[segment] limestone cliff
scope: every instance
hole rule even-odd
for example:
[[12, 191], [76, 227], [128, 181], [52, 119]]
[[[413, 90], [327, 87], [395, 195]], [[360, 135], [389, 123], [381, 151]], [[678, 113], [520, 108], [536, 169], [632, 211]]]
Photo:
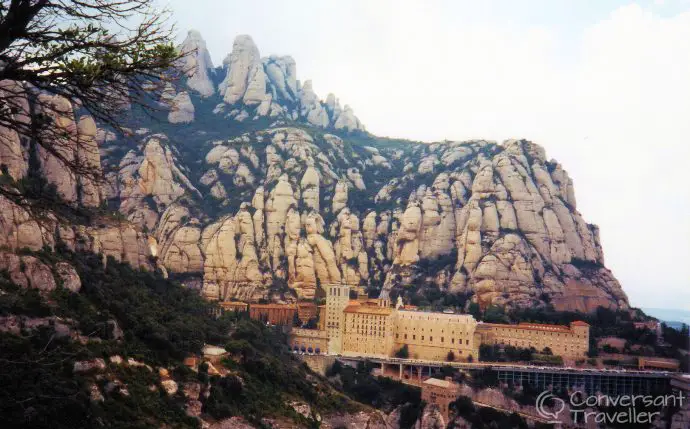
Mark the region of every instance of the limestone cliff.
[[[200, 33], [191, 31], [179, 50], [187, 54], [177, 66], [184, 72], [182, 80], [165, 84], [157, 120], [133, 115], [127, 135], [117, 135], [97, 125], [67, 100], [43, 94], [50, 115], [72, 143], [60, 145], [64, 158], [73, 157], [106, 172], [104, 185], [65, 173], [59, 158], [37, 148], [38, 170], [68, 203], [93, 208], [106, 204], [118, 210], [126, 221], [79, 228], [62, 228], [38, 223], [19, 207], [0, 198], [4, 246], [11, 248], [54, 246], [56, 229], [63, 240], [139, 265], [157, 266], [197, 288], [209, 299], [286, 300], [315, 297], [321, 285], [344, 282], [367, 289], [373, 295], [423, 294], [426, 290], [465, 295], [485, 307], [489, 305], [542, 306], [549, 304], [561, 310], [591, 311], [597, 307], [627, 308], [627, 297], [605, 263], [597, 226], [587, 223], [577, 208], [573, 182], [559, 163], [547, 157], [544, 148], [525, 140], [422, 143], [379, 138], [367, 133], [349, 106], [342, 107], [334, 94], [321, 101], [309, 81], [298, 81], [295, 60], [288, 56], [262, 57], [250, 36], [238, 36], [223, 64], [214, 69]], [[0, 158], [13, 180], [27, 175], [31, 148], [27, 139], [0, 128]]]

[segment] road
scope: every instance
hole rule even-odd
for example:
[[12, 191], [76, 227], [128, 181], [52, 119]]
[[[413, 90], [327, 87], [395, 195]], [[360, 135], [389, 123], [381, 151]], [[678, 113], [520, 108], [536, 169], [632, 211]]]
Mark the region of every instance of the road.
[[541, 372], [564, 372], [588, 374], [611, 375], [638, 376], [654, 376], [671, 377], [674, 373], [666, 371], [646, 370], [609, 369], [605, 368], [584, 368], [553, 366], [539, 366], [516, 363], [494, 362], [445, 362], [429, 360], [382, 357], [358, 356], [348, 356], [336, 355], [337, 358], [342, 360], [365, 361], [376, 363], [417, 366], [440, 367], [448, 366], [461, 369], [478, 369], [487, 368], [511, 370], [527, 370]]

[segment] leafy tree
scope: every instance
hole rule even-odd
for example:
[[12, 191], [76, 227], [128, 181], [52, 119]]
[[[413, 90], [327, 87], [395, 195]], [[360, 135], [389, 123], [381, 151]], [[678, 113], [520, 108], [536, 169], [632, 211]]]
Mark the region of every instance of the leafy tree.
[[296, 311], [293, 315], [292, 326], [295, 327], [301, 327], [302, 325], [302, 323]]
[[468, 308], [468, 313], [472, 315], [476, 320], [481, 320], [481, 309], [478, 303], [474, 302], [471, 302]]
[[409, 349], [407, 344], [405, 344], [395, 353], [395, 357], [403, 359], [405, 359], [409, 358]]
[[488, 307], [484, 313], [483, 317], [483, 321], [489, 323], [509, 323], [510, 321], [509, 317], [505, 313], [504, 307], [492, 305]]
[[[167, 25], [168, 11], [154, 9], [149, 0], [3, 0], [0, 4], [0, 98], [0, 126], [16, 132], [58, 159], [74, 175], [101, 179], [97, 167], [81, 162], [72, 152], [77, 137], [59, 124], [56, 119], [66, 107], [57, 105], [46, 94], [61, 96], [72, 102], [78, 101], [78, 106], [102, 125], [123, 132], [126, 106], [134, 106], [152, 114], [166, 80], [174, 78], [171, 66], [180, 56], [172, 45], [172, 27]], [[31, 207], [31, 201], [24, 198], [20, 187], [0, 186], [0, 193], [18, 204]]]

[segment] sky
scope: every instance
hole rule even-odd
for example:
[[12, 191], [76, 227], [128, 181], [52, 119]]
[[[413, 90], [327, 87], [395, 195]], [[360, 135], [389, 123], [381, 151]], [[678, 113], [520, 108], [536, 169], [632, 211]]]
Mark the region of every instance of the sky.
[[543, 145], [548, 157], [557, 159], [573, 178], [579, 209], [586, 221], [600, 225], [606, 264], [622, 284], [633, 306], [690, 309], [690, 0], [622, 1], [535, 0], [531, 1], [325, 1], [167, 0], [182, 41], [188, 29], [199, 29], [217, 66], [230, 51], [236, 35], [251, 34], [263, 57], [274, 54], [294, 56], [299, 80], [312, 79], [314, 90], [323, 100], [330, 91], [351, 108], [371, 133], [425, 141], [524, 138]]

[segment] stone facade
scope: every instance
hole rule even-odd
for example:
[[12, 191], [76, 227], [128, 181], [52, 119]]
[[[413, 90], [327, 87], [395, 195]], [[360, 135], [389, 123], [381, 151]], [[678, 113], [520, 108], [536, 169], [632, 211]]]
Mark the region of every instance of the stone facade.
[[340, 354], [342, 351], [343, 333], [345, 322], [345, 315], [344, 311], [348, 306], [350, 300], [349, 297], [350, 287], [346, 285], [331, 285], [326, 287], [327, 296], [326, 301], [325, 324], [329, 339], [328, 351], [332, 354]]
[[449, 405], [456, 400], [460, 393], [460, 385], [452, 381], [452, 378], [448, 377], [446, 379], [442, 380], [434, 378], [430, 378], [422, 383], [422, 401], [426, 402], [429, 405], [436, 405], [447, 423], [449, 420]]
[[410, 357], [429, 360], [446, 360], [450, 352], [455, 356], [455, 360], [477, 359], [479, 343], [475, 338], [475, 330], [477, 323], [471, 315], [463, 314], [427, 312], [421, 311], [409, 311], [400, 309], [397, 313], [395, 328], [395, 340], [396, 350], [407, 344]]
[[314, 353], [319, 354], [327, 352], [329, 339], [327, 332], [322, 330], [311, 329], [293, 328], [290, 333], [289, 341], [289, 345], [292, 350], [298, 352]]
[[312, 319], [318, 317], [318, 309], [317, 305], [312, 302], [298, 302], [297, 305], [297, 311], [299, 319], [302, 324], [306, 324]]
[[265, 321], [273, 325], [292, 325], [292, 324], [297, 313], [297, 306], [293, 304], [251, 304], [249, 309], [250, 317], [255, 320]]
[[391, 356], [394, 350], [395, 310], [391, 308], [386, 300], [366, 300], [364, 301], [351, 301], [344, 311], [345, 319], [343, 330], [342, 353], [346, 355], [355, 355]]
[[559, 355], [565, 358], [576, 359], [585, 357], [589, 349], [589, 325], [581, 321], [574, 321], [569, 326], [528, 323], [521, 323], [517, 325], [495, 324], [485, 323], [479, 324], [477, 329], [480, 335], [482, 343], [508, 345], [525, 348], [533, 347], [540, 352], [546, 347], [551, 349], [554, 355]]

